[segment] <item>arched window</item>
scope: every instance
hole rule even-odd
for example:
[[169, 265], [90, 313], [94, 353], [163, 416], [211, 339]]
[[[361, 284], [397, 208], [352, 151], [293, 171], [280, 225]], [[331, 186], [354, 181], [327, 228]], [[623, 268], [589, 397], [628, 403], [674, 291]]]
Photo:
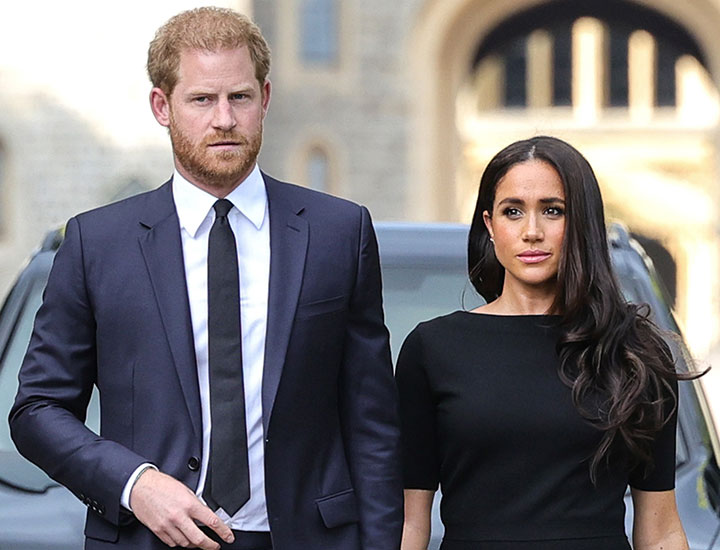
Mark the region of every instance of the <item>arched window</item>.
[[659, 106], [674, 106], [676, 103], [676, 62], [686, 52], [679, 50], [671, 43], [664, 41], [658, 41], [657, 46], [657, 71], [656, 104]]
[[[585, 92], [591, 92], [599, 107], [632, 107], [633, 99], [639, 97], [643, 107], [675, 107], [678, 101], [677, 62], [684, 56], [695, 58], [701, 66], [705, 64], [703, 55], [693, 37], [675, 22], [648, 8], [623, 0], [558, 0], [522, 12], [506, 20], [482, 39], [476, 51], [471, 79], [480, 90], [497, 89], [497, 105], [489, 105], [486, 100], [477, 103], [489, 109], [537, 106], [543, 102], [534, 97], [538, 88], [527, 83], [547, 81], [552, 89], [548, 91], [552, 106], [574, 106]], [[548, 37], [549, 51], [547, 58], [537, 53], [538, 42], [532, 39], [540, 30]], [[596, 87], [581, 89], [581, 82], [592, 71], [598, 83]], [[489, 73], [485, 62], [490, 58], [499, 70]], [[494, 77], [495, 83], [481, 82]]]
[[552, 68], [553, 76], [552, 80], [553, 84], [553, 105], [560, 106], [571, 105], [572, 99], [572, 23], [568, 21], [563, 23], [556, 24], [550, 32], [553, 39], [553, 63]]
[[620, 29], [612, 25], [609, 29], [609, 105], [614, 107], [627, 106], [629, 99], [629, 84], [628, 80], [629, 64], [629, 50], [630, 32], [625, 28]]
[[[509, 107], [524, 107], [527, 103], [527, 85], [525, 76], [527, 72], [527, 57], [526, 53], [528, 40], [526, 36], [522, 36], [509, 45], [505, 58], [505, 105]], [[522, 74], [522, 79], [517, 76]]]
[[300, 8], [300, 51], [302, 60], [307, 63], [328, 65], [336, 62], [338, 57], [338, 3], [334, 0], [302, 0]]
[[316, 146], [311, 149], [307, 158], [306, 179], [308, 187], [317, 190], [325, 192], [329, 192], [331, 188], [330, 164], [328, 154], [321, 148]]

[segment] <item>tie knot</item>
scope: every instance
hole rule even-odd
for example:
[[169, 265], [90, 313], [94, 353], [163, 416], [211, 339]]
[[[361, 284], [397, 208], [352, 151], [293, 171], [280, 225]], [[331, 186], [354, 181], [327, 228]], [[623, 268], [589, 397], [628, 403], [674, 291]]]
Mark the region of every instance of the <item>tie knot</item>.
[[216, 217], [226, 217], [229, 211], [233, 208], [233, 203], [226, 199], [220, 199], [216, 201], [213, 207], [216, 213]]

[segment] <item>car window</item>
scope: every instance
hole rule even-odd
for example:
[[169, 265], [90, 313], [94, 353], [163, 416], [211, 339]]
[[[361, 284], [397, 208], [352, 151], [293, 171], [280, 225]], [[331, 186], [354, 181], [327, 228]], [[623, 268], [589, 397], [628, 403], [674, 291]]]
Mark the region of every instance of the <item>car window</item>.
[[[485, 302], [471, 285], [463, 262], [431, 262], [428, 266], [409, 261], [414, 257], [408, 253], [408, 265], [403, 265], [402, 259], [397, 257], [381, 259], [382, 266], [385, 319], [391, 335], [391, 347], [394, 364], [405, 337], [418, 323], [459, 309], [470, 310]], [[632, 249], [613, 248], [610, 253], [625, 300], [636, 303], [647, 303], [651, 308], [654, 320], [665, 330], [679, 332], [666, 301], [661, 286], [657, 281], [654, 272], [648, 270], [641, 257]], [[678, 423], [677, 457], [676, 463], [678, 468], [689, 462], [687, 437], [686, 430], [691, 427]], [[703, 426], [695, 398], [684, 406], [696, 409], [691, 416], [699, 426]], [[670, 342], [675, 354], [679, 353], [683, 342]], [[383, 255], [382, 241], [380, 251]]]
[[[19, 311], [15, 319], [0, 367], [0, 402], [1, 406], [0, 417], [7, 418], [17, 390], [17, 379], [19, 368], [26, 350], [32, 329], [35, 314], [41, 302], [41, 295], [44, 285], [44, 281], [36, 281], [20, 299]], [[9, 429], [7, 422], [0, 422], [0, 450], [5, 451], [13, 449], [13, 444], [10, 438]]]
[[[11, 439], [8, 424], [6, 420], [13, 403], [18, 383], [18, 373], [31, 336], [35, 315], [41, 304], [43, 291], [46, 281], [47, 271], [35, 274], [29, 280], [21, 278], [11, 293], [3, 309], [1, 330], [7, 339], [0, 365], [0, 432], [0, 481], [17, 488], [34, 492], [41, 492], [54, 484], [45, 473], [22, 458], [17, 452]], [[88, 426], [97, 433], [99, 429], [99, 403], [95, 393], [88, 411]]]
[[[667, 293], [651, 262], [647, 260], [642, 250], [637, 243], [631, 240], [625, 248], [611, 248], [611, 255], [621, 288], [626, 299], [632, 303], [647, 303], [651, 309], [651, 318], [667, 334], [666, 340], [675, 358], [677, 369], [681, 372], [696, 369], [693, 360], [682, 339], [680, 330], [672, 314]], [[676, 465], [679, 470], [686, 464], [692, 464], [691, 450], [698, 448], [694, 442], [699, 440], [706, 449], [712, 449], [712, 436], [710, 429], [710, 416], [704, 401], [704, 394], [699, 381], [680, 383], [680, 413], [678, 419], [678, 428]], [[695, 385], [695, 390], [689, 385]]]
[[[0, 366], [0, 418], [7, 419], [17, 388], [17, 375], [31, 334], [35, 313], [41, 302], [41, 294], [46, 280], [42, 278], [31, 282], [23, 281], [18, 283], [3, 309], [3, 331], [7, 336], [6, 345]], [[0, 481], [11, 486], [35, 492], [41, 492], [54, 484], [43, 471], [21, 458], [15, 449], [10, 436], [8, 422], [2, 421], [0, 425]]]
[[406, 336], [419, 322], [460, 309], [468, 310], [476, 307], [484, 302], [470, 284], [463, 268], [447, 268], [443, 266], [385, 266], [383, 272], [384, 306], [387, 324], [391, 335], [391, 346], [394, 362]]

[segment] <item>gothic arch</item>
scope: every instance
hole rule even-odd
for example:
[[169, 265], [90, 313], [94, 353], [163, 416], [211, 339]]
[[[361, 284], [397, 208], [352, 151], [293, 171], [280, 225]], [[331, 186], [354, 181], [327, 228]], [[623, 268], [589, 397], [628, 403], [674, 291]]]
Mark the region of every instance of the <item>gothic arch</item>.
[[[554, 133], [577, 145], [591, 160], [602, 183], [605, 169], [604, 199], [611, 214], [632, 222], [631, 229], [662, 242], [677, 261], [677, 311], [692, 350], [701, 356], [720, 343], [720, 326], [714, 322], [714, 305], [720, 300], [720, 284], [714, 276], [720, 263], [720, 239], [715, 228], [720, 202], [720, 121], [713, 116], [689, 125], [668, 119], [652, 119], [650, 123], [612, 125], [608, 118], [574, 125], [557, 119], [558, 110], [552, 111], [534, 127], [535, 119], [502, 112], [465, 132], [466, 113], [458, 108], [458, 97], [481, 44], [498, 26], [522, 12], [555, 4], [560, 10], [565, 0], [427, 0], [419, 11], [407, 45], [407, 75], [412, 140], [408, 147], [410, 175], [407, 191], [407, 217], [424, 220], [467, 221], [479, 172], [492, 154], [511, 141], [539, 132]], [[720, 0], [623, 0], [640, 12], [651, 10], [697, 44], [696, 55], [716, 103], [720, 79]], [[573, 0], [573, 5], [592, 4], [597, 0]], [[468, 158], [475, 158], [475, 164], [468, 164]], [[468, 143], [468, 135], [477, 137]]]
[[[455, 123], [455, 98], [475, 54], [478, 44], [495, 28], [506, 19], [522, 11], [545, 4], [551, 4], [559, 0], [427, 0], [421, 8], [407, 45], [406, 56], [408, 60], [406, 83], [413, 88], [408, 94], [411, 99], [411, 135], [415, 138], [409, 145], [410, 187], [406, 192], [409, 217], [431, 220], [455, 220], [458, 216], [458, 198], [446, 190], [456, 188], [455, 181], [460, 152]], [[697, 42], [716, 87], [720, 89], [720, 34], [716, 32], [720, 25], [720, 0], [687, 0], [683, 3], [672, 0], [627, 0], [657, 12], [674, 21], [689, 32]], [[720, 135], [715, 140], [720, 150]]]
[[[295, 179], [301, 185], [335, 195], [342, 196], [343, 188], [343, 178], [345, 163], [341, 141], [336, 133], [326, 128], [314, 128], [310, 134], [298, 142], [294, 148], [290, 157], [290, 172], [296, 174]], [[316, 168], [321, 169], [321, 177], [325, 181], [320, 185], [312, 180], [317, 178]], [[315, 165], [315, 161], [321, 161], [321, 166]]]

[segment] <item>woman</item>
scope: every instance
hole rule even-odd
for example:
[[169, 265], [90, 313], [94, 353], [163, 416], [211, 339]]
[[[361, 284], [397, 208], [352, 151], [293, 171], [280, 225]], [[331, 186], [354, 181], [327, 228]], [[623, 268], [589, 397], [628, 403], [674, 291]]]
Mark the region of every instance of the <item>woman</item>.
[[399, 357], [396, 376], [400, 395], [405, 457], [405, 523], [402, 550], [426, 550], [430, 534], [430, 512], [434, 493], [440, 483], [443, 493], [441, 509], [445, 532], [441, 550], [625, 550], [631, 548], [624, 533], [624, 492], [631, 485], [634, 509], [633, 548], [676, 550], [688, 548], [675, 503], [674, 482], [677, 379], [670, 350], [642, 308], [626, 303], [612, 274], [599, 187], [590, 165], [578, 151], [560, 139], [537, 137], [509, 145], [492, 159], [483, 175], [469, 237], [469, 275], [472, 283], [488, 303], [472, 311], [460, 311], [420, 324], [406, 339]]

